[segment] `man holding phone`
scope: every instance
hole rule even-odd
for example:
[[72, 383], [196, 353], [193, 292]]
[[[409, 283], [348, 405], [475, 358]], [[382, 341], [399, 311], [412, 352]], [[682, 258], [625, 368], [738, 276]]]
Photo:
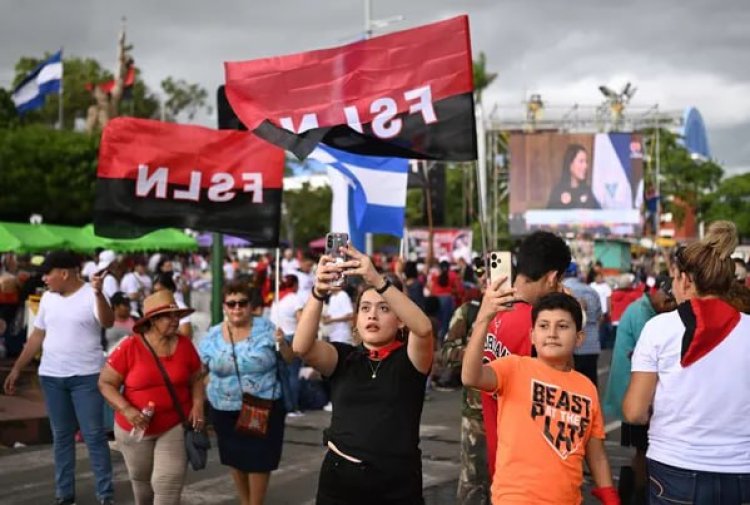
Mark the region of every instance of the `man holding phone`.
[[[511, 354], [526, 356], [533, 355], [530, 334], [532, 326], [532, 305], [541, 297], [551, 292], [560, 291], [563, 275], [571, 260], [571, 252], [564, 240], [555, 234], [544, 231], [537, 231], [526, 237], [519, 246], [517, 254], [516, 275], [513, 285], [516, 301], [511, 310], [497, 313], [489, 325], [484, 347], [483, 364]], [[487, 446], [487, 456], [490, 476], [494, 476], [497, 445], [497, 400], [494, 395], [482, 393], [482, 404]], [[504, 285], [512, 283], [510, 277]]]

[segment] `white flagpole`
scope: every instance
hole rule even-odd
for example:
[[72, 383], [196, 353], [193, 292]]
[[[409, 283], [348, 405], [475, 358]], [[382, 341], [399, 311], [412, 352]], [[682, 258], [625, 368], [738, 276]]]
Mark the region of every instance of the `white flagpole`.
[[477, 154], [478, 158], [476, 164], [477, 182], [477, 186], [479, 193], [480, 230], [481, 232], [483, 257], [486, 258], [488, 253], [487, 224], [487, 171], [486, 140], [485, 135], [483, 111], [481, 103], [477, 103], [475, 107], [477, 142]]

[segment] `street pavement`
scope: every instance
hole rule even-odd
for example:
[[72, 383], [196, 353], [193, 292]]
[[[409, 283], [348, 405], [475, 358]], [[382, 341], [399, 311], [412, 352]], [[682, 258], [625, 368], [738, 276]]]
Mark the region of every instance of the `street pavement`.
[[[427, 505], [443, 505], [454, 504], [459, 466], [461, 391], [432, 391], [425, 403], [421, 429], [425, 498]], [[304, 505], [314, 503], [318, 471], [325, 452], [321, 444], [323, 430], [330, 423], [330, 414], [323, 411], [312, 411], [301, 417], [287, 419], [287, 424], [281, 466], [272, 474], [266, 505]], [[54, 469], [51, 445], [0, 450], [0, 505], [31, 505], [50, 504], [54, 502]], [[189, 469], [182, 501], [184, 505], [212, 504], [225, 505], [237, 503], [231, 478], [226, 468], [220, 465], [216, 448], [210, 451], [207, 469], [196, 472]], [[84, 444], [77, 444], [77, 505], [95, 505], [93, 478]], [[116, 501], [117, 505], [129, 505], [134, 503], [126, 469], [121, 454], [113, 450], [112, 455], [114, 470]], [[619, 446], [619, 423], [609, 422], [607, 448], [615, 477], [623, 464], [627, 465], [630, 454]], [[600, 386], [605, 387], [610, 353], [605, 353], [600, 361]], [[589, 494], [590, 486], [588, 476], [584, 492], [586, 504], [599, 503]]]

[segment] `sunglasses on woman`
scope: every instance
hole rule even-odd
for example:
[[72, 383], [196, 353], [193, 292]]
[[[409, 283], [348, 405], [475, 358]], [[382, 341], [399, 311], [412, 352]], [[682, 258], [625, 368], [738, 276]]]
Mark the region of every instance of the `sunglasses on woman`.
[[249, 306], [249, 299], [243, 299], [241, 300], [234, 300], [226, 301], [224, 302], [227, 307], [231, 309], [232, 309], [236, 307], [245, 308]]

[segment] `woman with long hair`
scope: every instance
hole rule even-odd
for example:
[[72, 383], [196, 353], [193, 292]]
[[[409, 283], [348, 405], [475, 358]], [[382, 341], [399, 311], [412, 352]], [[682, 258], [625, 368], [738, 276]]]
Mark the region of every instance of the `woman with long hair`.
[[[208, 374], [207, 396], [211, 407], [210, 412], [211, 421], [216, 433], [221, 464], [229, 467], [242, 505], [261, 505], [264, 501], [271, 473], [278, 468], [282, 450], [285, 412], [281, 399], [282, 390], [278, 375], [275, 346], [278, 341], [283, 353], [291, 353], [289, 346], [281, 339], [276, 339], [274, 325], [266, 318], [254, 315], [255, 309], [263, 305], [259, 291], [240, 281], [231, 281], [225, 286], [223, 296], [224, 322], [211, 328], [198, 346], [200, 357]], [[268, 431], [265, 437], [251, 437], [234, 430], [241, 410], [243, 393], [248, 393], [256, 397], [273, 401], [268, 423]]]
[[[330, 380], [333, 409], [331, 424], [326, 433], [328, 451], [321, 468], [316, 501], [318, 505], [351, 504], [423, 504], [422, 489], [421, 454], [419, 447], [419, 425], [423, 406], [425, 385], [433, 360], [432, 326], [429, 319], [405, 294], [377, 272], [370, 258], [350, 246], [344, 251], [350, 259], [336, 265], [331, 257], [323, 256], [319, 263], [312, 295], [303, 310], [293, 341], [293, 350], [307, 362]], [[367, 286], [358, 298], [355, 313], [355, 327], [362, 344], [355, 346], [343, 343], [331, 343], [316, 339], [324, 301], [328, 294], [337, 290], [331, 283], [342, 275], [362, 277]]]
[[732, 254], [738, 243], [735, 224], [726, 221], [712, 223], [705, 238], [678, 249], [671, 267], [673, 293], [679, 304], [677, 310], [654, 317], [644, 326], [632, 357], [632, 377], [623, 402], [623, 417], [632, 424], [650, 424], [647, 456], [651, 504], [692, 503], [698, 505], [739, 505], [750, 501], [750, 399], [750, 317], [739, 310], [743, 297], [737, 297]]
[[560, 180], [551, 191], [547, 209], [600, 209], [601, 206], [594, 195], [588, 181], [589, 163], [589, 158], [587, 150], [579, 144], [570, 144], [565, 152]]

